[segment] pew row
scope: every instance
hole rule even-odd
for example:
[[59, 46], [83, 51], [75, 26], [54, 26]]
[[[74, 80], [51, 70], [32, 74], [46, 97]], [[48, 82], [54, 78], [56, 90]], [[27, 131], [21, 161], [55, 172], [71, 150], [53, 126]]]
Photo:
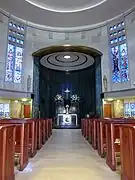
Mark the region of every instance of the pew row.
[[17, 169], [21, 171], [26, 167], [29, 161], [29, 157], [33, 157], [36, 153], [38, 149], [41, 149], [38, 147], [42, 147], [42, 146], [51, 135], [52, 133], [52, 120], [50, 119], [1, 119], [0, 122], [0, 139], [1, 143], [0, 150], [0, 161], [2, 166], [0, 168], [0, 179], [3, 180], [14, 180], [14, 167], [15, 163], [17, 165]]
[[106, 162], [109, 167], [114, 171], [116, 171], [117, 167], [117, 163], [118, 165], [121, 161], [120, 142], [120, 131], [119, 129], [121, 125], [125, 125], [130, 124], [131, 126], [135, 125], [135, 120], [122, 118], [116, 118], [114, 119], [84, 119], [82, 123], [82, 132], [83, 136], [87, 139], [91, 139], [91, 143], [93, 148], [96, 150], [98, 150], [98, 154], [103, 158], [104, 157], [106, 158]]
[[14, 160], [15, 144], [15, 126], [13, 125], [0, 125], [0, 179], [3, 180], [15, 180], [14, 169]]
[[131, 125], [127, 124], [129, 125], [120, 125], [120, 146], [121, 162], [121, 180], [135, 180], [135, 126]]

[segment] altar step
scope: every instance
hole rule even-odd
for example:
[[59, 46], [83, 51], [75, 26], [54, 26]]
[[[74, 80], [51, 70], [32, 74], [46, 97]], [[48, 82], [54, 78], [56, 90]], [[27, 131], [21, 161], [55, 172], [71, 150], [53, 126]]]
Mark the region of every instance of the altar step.
[[68, 125], [64, 126], [60, 125], [62, 126], [54, 126], [54, 129], [80, 129], [80, 126], [73, 126], [69, 125], [68, 127]]

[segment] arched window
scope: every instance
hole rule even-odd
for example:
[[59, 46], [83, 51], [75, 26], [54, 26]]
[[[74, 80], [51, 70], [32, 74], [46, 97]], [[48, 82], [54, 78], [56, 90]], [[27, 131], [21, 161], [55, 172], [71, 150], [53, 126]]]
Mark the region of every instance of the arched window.
[[6, 82], [21, 83], [22, 72], [22, 68], [23, 58], [24, 49], [25, 33], [26, 29], [24, 25], [11, 19], [9, 20], [8, 31], [8, 41], [7, 54], [6, 67], [5, 80]]

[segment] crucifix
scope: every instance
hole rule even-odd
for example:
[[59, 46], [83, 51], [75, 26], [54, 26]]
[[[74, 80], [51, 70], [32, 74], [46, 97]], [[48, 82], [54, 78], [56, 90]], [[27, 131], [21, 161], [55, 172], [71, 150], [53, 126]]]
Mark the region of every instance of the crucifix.
[[70, 98], [69, 97], [70, 90], [68, 88], [64, 91], [66, 94], [66, 99]]

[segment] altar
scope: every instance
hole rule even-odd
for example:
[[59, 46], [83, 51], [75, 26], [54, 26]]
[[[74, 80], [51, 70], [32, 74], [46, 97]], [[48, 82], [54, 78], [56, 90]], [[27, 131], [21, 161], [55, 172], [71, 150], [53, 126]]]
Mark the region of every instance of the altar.
[[77, 114], [58, 114], [57, 117], [57, 126], [73, 126], [71, 127], [76, 126], [78, 125], [77, 118]]
[[56, 114], [56, 121], [55, 123], [58, 128], [77, 128], [78, 126], [78, 122], [79, 106], [79, 97], [75, 94], [71, 94], [69, 90], [67, 89], [65, 90], [63, 95], [61, 94], [57, 94], [55, 98]]

